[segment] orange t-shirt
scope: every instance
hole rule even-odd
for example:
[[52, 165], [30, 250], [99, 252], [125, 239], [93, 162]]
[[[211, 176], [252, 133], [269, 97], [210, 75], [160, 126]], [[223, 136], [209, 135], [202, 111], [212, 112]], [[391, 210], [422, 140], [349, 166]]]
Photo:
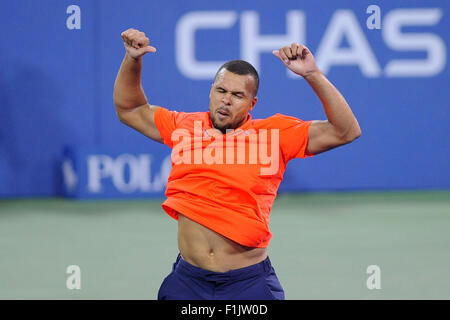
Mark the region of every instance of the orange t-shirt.
[[208, 111], [191, 113], [171, 111], [158, 106], [154, 115], [154, 121], [165, 144], [172, 148], [172, 169], [167, 182], [166, 193], [167, 199], [162, 205], [163, 209], [176, 220], [179, 213], [228, 238], [244, 246], [253, 247], [267, 247], [272, 236], [268, 226], [271, 207], [274, 201], [288, 161], [294, 158], [304, 158], [311, 155], [306, 154], [309, 127], [312, 121], [303, 121], [294, 117], [277, 114], [266, 119], [252, 119], [250, 114], [245, 123], [240, 127], [224, 134], [213, 128]]

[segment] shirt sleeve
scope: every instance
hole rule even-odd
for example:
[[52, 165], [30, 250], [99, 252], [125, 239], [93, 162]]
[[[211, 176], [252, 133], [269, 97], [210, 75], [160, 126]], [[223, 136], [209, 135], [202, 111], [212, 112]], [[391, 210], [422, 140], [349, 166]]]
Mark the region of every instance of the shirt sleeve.
[[164, 141], [164, 144], [168, 145], [171, 149], [173, 147], [173, 143], [171, 137], [173, 132], [176, 128], [182, 117], [183, 112], [171, 111], [167, 109], [162, 107], [158, 107], [155, 111], [154, 116], [154, 122], [159, 132], [161, 137]]
[[286, 162], [294, 158], [301, 158], [312, 157], [313, 155], [306, 152], [308, 142], [309, 128], [312, 122], [313, 121], [304, 121], [294, 117], [284, 116], [281, 118], [283, 123], [280, 129], [280, 144], [283, 154], [285, 158]]

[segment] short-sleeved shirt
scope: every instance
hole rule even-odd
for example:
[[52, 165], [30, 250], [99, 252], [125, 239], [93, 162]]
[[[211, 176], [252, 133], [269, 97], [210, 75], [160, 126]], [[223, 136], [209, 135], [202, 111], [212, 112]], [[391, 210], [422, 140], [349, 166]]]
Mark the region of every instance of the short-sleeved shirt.
[[297, 118], [280, 114], [276, 114], [266, 119], [252, 119], [251, 114], [240, 127], [223, 134], [213, 127], [209, 112], [199, 112], [191, 113], [171, 111], [158, 106], [154, 115], [154, 121], [165, 144], [172, 148], [172, 169], [168, 178], [165, 194], [167, 198], [161, 206], [172, 218], [177, 219], [179, 213], [216, 232], [244, 246], [253, 247], [267, 247], [272, 236], [269, 227], [270, 212], [288, 161], [294, 158], [305, 158], [313, 155], [306, 154], [309, 127], [312, 121], [303, 121]]

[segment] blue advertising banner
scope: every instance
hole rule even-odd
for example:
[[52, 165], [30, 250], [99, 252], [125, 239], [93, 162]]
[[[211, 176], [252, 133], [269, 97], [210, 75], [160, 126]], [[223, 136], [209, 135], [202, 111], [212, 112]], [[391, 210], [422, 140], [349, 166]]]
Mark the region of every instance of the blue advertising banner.
[[449, 98], [448, 34], [450, 2], [446, 1], [339, 1], [325, 0], [308, 2], [288, 1], [160, 1], [118, 0], [100, 1], [23, 0], [1, 2], [0, 25], [4, 31], [0, 54], [0, 197], [65, 195], [82, 198], [115, 197], [146, 197], [163, 195], [171, 149], [152, 141], [117, 120], [112, 98], [114, 81], [125, 52], [120, 34], [131, 27], [146, 33], [157, 52], [143, 58], [143, 87], [150, 103], [173, 110], [189, 112], [208, 110], [211, 84], [218, 67], [227, 60], [242, 59], [251, 62], [260, 74], [260, 86], [257, 105], [251, 113], [254, 120], [280, 113], [306, 120], [325, 120], [326, 116], [319, 100], [307, 82], [292, 73], [272, 54], [272, 50], [297, 42], [308, 45], [320, 69], [346, 98], [360, 124], [362, 136], [354, 142], [308, 159], [296, 159], [289, 163], [279, 191], [366, 190], [391, 189], [441, 189], [450, 187], [448, 132]]
[[123, 148], [114, 149], [98, 148], [84, 148], [66, 148], [61, 165], [63, 180], [62, 192], [64, 196], [74, 198], [118, 198], [130, 196], [135, 197], [163, 196], [167, 179], [171, 169], [171, 157], [162, 153], [150, 153], [145, 150], [137, 150], [125, 152]]

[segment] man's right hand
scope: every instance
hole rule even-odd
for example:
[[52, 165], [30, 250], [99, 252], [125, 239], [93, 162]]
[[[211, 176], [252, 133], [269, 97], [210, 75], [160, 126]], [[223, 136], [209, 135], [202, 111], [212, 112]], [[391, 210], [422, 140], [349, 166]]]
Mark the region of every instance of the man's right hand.
[[142, 32], [138, 30], [131, 28], [121, 33], [121, 36], [124, 42], [124, 44], [127, 54], [132, 58], [136, 60], [140, 57], [149, 52], [156, 52], [156, 48], [152, 46], [149, 46], [149, 38]]

